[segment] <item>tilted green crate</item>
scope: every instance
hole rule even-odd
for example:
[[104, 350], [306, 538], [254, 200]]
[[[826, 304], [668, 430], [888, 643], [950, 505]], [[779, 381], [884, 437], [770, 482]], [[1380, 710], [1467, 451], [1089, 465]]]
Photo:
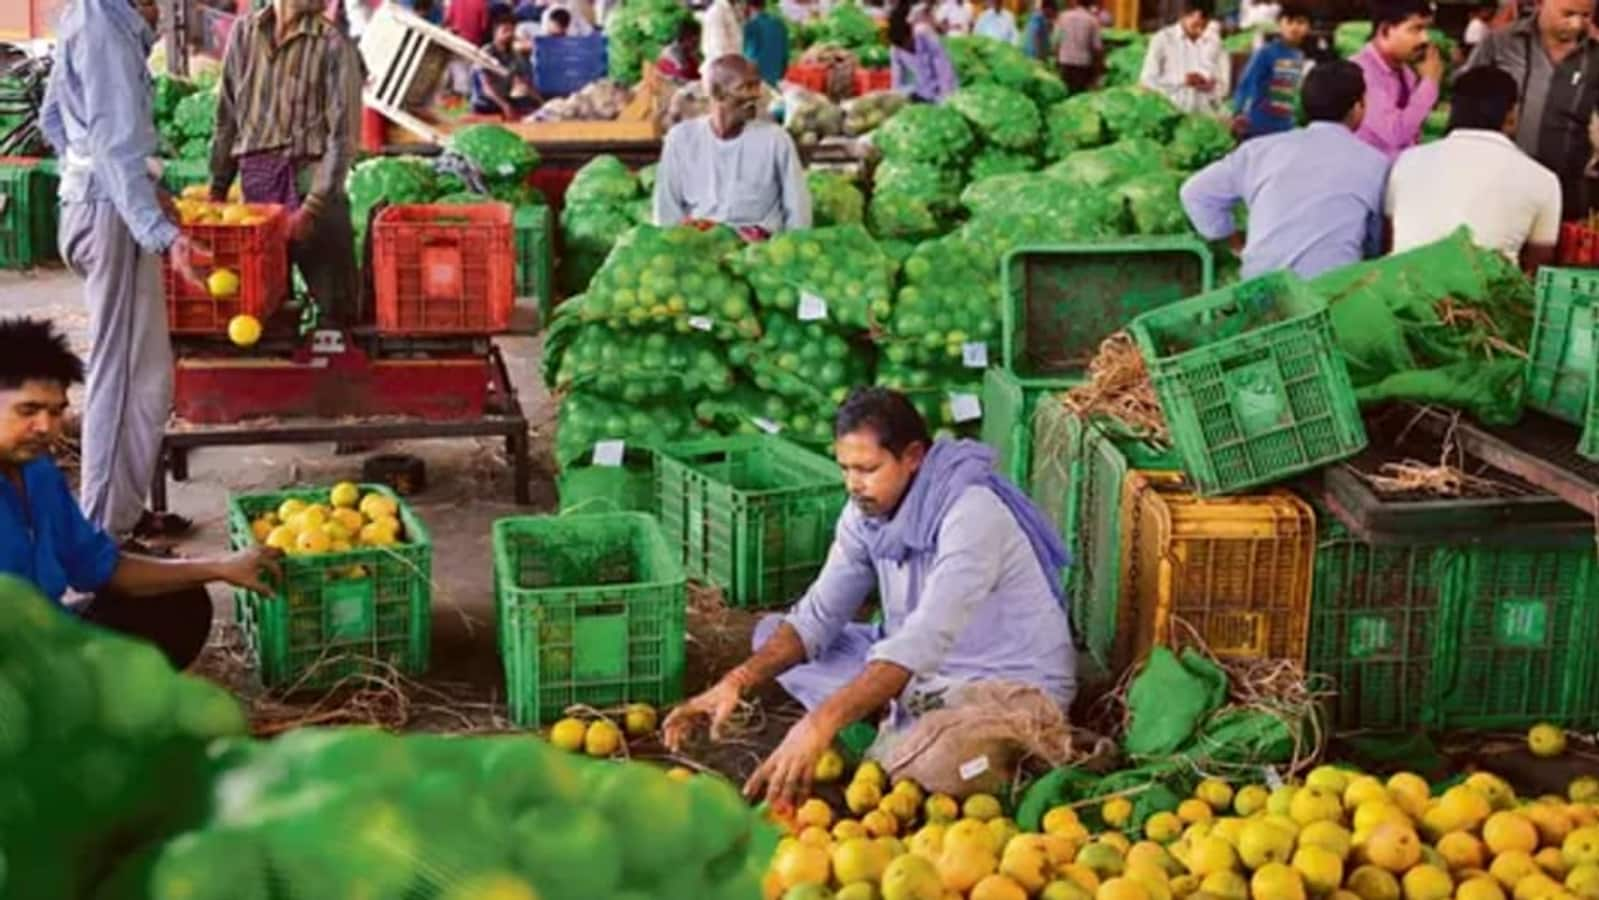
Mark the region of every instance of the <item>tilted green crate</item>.
[[56, 257], [58, 211], [57, 204], [57, 179], [48, 169], [43, 160], [14, 157], [0, 159], [0, 269], [28, 269], [39, 263]]
[[1129, 327], [1144, 357], [1174, 443], [1199, 494], [1213, 496], [1277, 482], [1284, 478], [1353, 455], [1366, 445], [1366, 436], [1349, 375], [1337, 348], [1325, 302], [1293, 274], [1278, 272], [1161, 308], [1136, 318]]
[[1594, 270], [1545, 267], [1539, 270], [1536, 285], [1537, 306], [1526, 371], [1525, 401], [1528, 406], [1568, 422], [1583, 425], [1588, 422], [1591, 408], [1590, 397], [1599, 378], [1599, 348], [1596, 344], [1596, 314], [1599, 310], [1599, 273]]

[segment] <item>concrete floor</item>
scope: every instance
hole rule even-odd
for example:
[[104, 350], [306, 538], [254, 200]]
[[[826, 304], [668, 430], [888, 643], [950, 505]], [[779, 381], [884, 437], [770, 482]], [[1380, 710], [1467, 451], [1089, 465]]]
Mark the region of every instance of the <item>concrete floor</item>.
[[[555, 501], [550, 449], [556, 409], [538, 374], [540, 340], [518, 335], [498, 340], [530, 425], [534, 459], [531, 508], [516, 507], [502, 440], [496, 438], [394, 442], [376, 449], [382, 452], [406, 452], [420, 457], [427, 465], [428, 489], [412, 501], [432, 532], [434, 544], [433, 579], [434, 625], [430, 679], [469, 684], [486, 698], [504, 696], [494, 635], [490, 526], [497, 517], [553, 510]], [[202, 449], [191, 454], [189, 481], [170, 484], [170, 509], [194, 519], [197, 529], [175, 549], [191, 556], [226, 550], [225, 507], [229, 493], [274, 490], [293, 484], [327, 484], [360, 477], [363, 455], [336, 456], [330, 444]], [[67, 271], [46, 269], [28, 273], [0, 272], [0, 316], [26, 315], [52, 319], [68, 334], [76, 350], [87, 353], [87, 323], [80, 282]], [[231, 591], [214, 586], [211, 593], [220, 615], [231, 621]], [[81, 388], [73, 393], [74, 404], [80, 400]]]

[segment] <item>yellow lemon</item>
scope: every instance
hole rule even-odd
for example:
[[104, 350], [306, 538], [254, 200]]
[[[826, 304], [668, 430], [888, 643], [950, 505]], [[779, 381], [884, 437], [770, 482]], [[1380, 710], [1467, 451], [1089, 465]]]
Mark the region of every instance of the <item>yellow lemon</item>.
[[1564, 879], [1568, 874], [1571, 867], [1565, 863], [1561, 850], [1557, 847], [1549, 846], [1540, 850], [1533, 855], [1534, 860], [1545, 873], [1556, 879]]
[[398, 506], [394, 501], [380, 493], [372, 492], [362, 497], [357, 506], [358, 510], [370, 520], [396, 517], [398, 512]]
[[831, 825], [833, 818], [831, 809], [825, 801], [815, 798], [807, 799], [795, 812], [794, 819], [796, 824], [803, 828], [808, 827], [817, 827], [825, 829]]
[[1184, 821], [1172, 812], [1159, 812], [1149, 817], [1146, 821], [1144, 827], [1145, 836], [1158, 843], [1166, 843], [1176, 839], [1181, 833]]
[[822, 848], [832, 852], [832, 840], [830, 834], [823, 828], [815, 826], [805, 826], [799, 832], [797, 840], [801, 843]]
[[1221, 813], [1227, 810], [1234, 798], [1234, 793], [1231, 787], [1226, 781], [1215, 778], [1206, 778], [1195, 789], [1195, 797], [1209, 805], [1214, 812]]
[[1346, 810], [1356, 810], [1364, 803], [1374, 801], [1387, 801], [1389, 797], [1388, 791], [1381, 781], [1372, 776], [1362, 775], [1351, 779], [1343, 794], [1343, 800]]
[[583, 748], [588, 727], [585, 722], [574, 717], [568, 717], [557, 722], [551, 727], [549, 739], [550, 743], [558, 748], [572, 752], [576, 752]]
[[1295, 793], [1290, 803], [1289, 815], [1301, 827], [1320, 821], [1338, 822], [1342, 817], [1343, 809], [1341, 793], [1335, 793], [1330, 790], [1312, 785], [1308, 785]]
[[845, 793], [845, 803], [850, 812], [858, 816], [876, 810], [882, 799], [881, 789], [878, 785], [867, 781], [857, 779], [847, 787]]
[[327, 534], [319, 528], [311, 528], [306, 530], [298, 532], [295, 539], [294, 550], [298, 554], [315, 555], [325, 553], [330, 549], [331, 540]]
[[869, 838], [869, 836], [859, 821], [854, 819], [840, 819], [832, 825], [831, 834], [834, 841], [841, 843], [853, 838]]
[[937, 864], [946, 891], [952, 891], [962, 894], [968, 892], [981, 880], [997, 870], [998, 858], [990, 847], [969, 842], [950, 843], [946, 835], [945, 846]]
[[1292, 860], [1292, 868], [1299, 873], [1306, 887], [1311, 894], [1320, 896], [1332, 893], [1339, 887], [1343, 880], [1343, 860], [1338, 856], [1320, 846], [1301, 846], [1295, 853]]
[[306, 509], [308, 504], [302, 500], [291, 498], [283, 501], [276, 510], [276, 516], [280, 522], [287, 523], [292, 517]]
[[1574, 779], [1568, 786], [1568, 795], [1571, 802], [1578, 804], [1591, 804], [1599, 802], [1599, 778], [1590, 775], [1586, 775]]
[[[240, 287], [240, 281], [237, 275], [227, 268], [213, 270], [206, 279], [207, 290], [211, 297], [217, 299], [229, 298], [237, 295]], [[259, 323], [257, 323], [257, 337], [259, 337]]]
[[1131, 802], [1126, 797], [1113, 797], [1103, 804], [1100, 811], [1101, 818], [1107, 826], [1118, 829], [1124, 827], [1130, 819], [1133, 811]]
[[1185, 823], [1209, 822], [1213, 817], [1212, 806], [1206, 801], [1196, 798], [1191, 798], [1180, 803], [1177, 810], [1178, 817]]
[[944, 824], [927, 824], [911, 835], [906, 847], [910, 853], [920, 855], [932, 861], [936, 861], [942, 852], [946, 829]]
[[1235, 871], [1218, 871], [1204, 877], [1200, 885], [1200, 891], [1225, 900], [1249, 900], [1249, 883], [1243, 874]]
[[1564, 882], [1567, 889], [1583, 900], [1599, 900], [1599, 865], [1587, 864], [1572, 869], [1567, 875]]
[[889, 863], [883, 875], [880, 886], [883, 900], [942, 900], [944, 893], [942, 879], [934, 862], [913, 853], [898, 857]]
[[897, 836], [899, 829], [899, 821], [892, 815], [879, 809], [874, 809], [862, 816], [860, 820], [868, 835], [875, 838]]
[[241, 225], [244, 220], [252, 215], [252, 211], [245, 205], [231, 203], [223, 206], [220, 212], [221, 223], [225, 225]]
[[1003, 813], [1002, 807], [997, 799], [990, 795], [981, 793], [970, 795], [964, 802], [962, 809], [964, 817], [986, 821], [1000, 817]]
[[1121, 875], [1125, 867], [1122, 855], [1116, 848], [1102, 841], [1097, 840], [1084, 846], [1079, 852], [1075, 861], [1076, 864], [1094, 873], [1096, 877], [1102, 880]]
[[1514, 849], [1531, 854], [1537, 849], [1539, 841], [1538, 831], [1532, 822], [1523, 816], [1513, 812], [1496, 812], [1488, 818], [1482, 828], [1483, 841], [1494, 856]]
[[1077, 814], [1073, 808], [1066, 806], [1057, 806], [1047, 811], [1041, 821], [1041, 830], [1047, 834], [1053, 834], [1065, 831], [1070, 826], [1080, 824]]
[[607, 758], [615, 754], [620, 748], [623, 742], [623, 737], [620, 729], [609, 721], [601, 719], [594, 722], [587, 729], [584, 739], [584, 749], [588, 756], [599, 758]]
[[1490, 864], [1489, 873], [1502, 887], [1513, 890], [1518, 883], [1530, 876], [1539, 872], [1539, 868], [1531, 855], [1520, 851], [1509, 851], [1495, 857]]
[[358, 485], [352, 482], [344, 481], [334, 485], [329, 494], [329, 501], [332, 507], [355, 510], [360, 500], [360, 491]]
[[936, 793], [927, 798], [924, 804], [924, 814], [929, 823], [944, 823], [954, 821], [959, 815], [959, 803], [952, 797], [946, 794]]
[[1401, 772], [1390, 777], [1385, 784], [1396, 805], [1413, 819], [1419, 819], [1425, 811], [1430, 797], [1430, 788], [1426, 780], [1413, 773]]
[[1392, 873], [1378, 867], [1369, 865], [1357, 868], [1351, 873], [1346, 881], [1346, 888], [1364, 900], [1398, 900], [1402, 891], [1399, 882]]
[[1146, 887], [1133, 879], [1117, 877], [1104, 882], [1096, 894], [1096, 900], [1152, 900]]
[[277, 526], [275, 519], [270, 515], [262, 515], [251, 522], [252, 535], [257, 543], [266, 543], [268, 537]]
[[887, 784], [887, 778], [880, 764], [873, 760], [865, 760], [857, 768], [852, 780], [857, 783], [864, 782], [873, 784], [881, 791]]
[[1239, 789], [1233, 800], [1233, 809], [1238, 816], [1248, 818], [1265, 809], [1270, 795], [1269, 791], [1262, 785], [1248, 785]]
[[624, 711], [624, 729], [629, 737], [644, 737], [654, 732], [657, 726], [658, 716], [656, 710], [648, 704], [640, 703], [634, 703], [627, 706]]
[[1421, 858], [1421, 842], [1415, 831], [1408, 826], [1390, 822], [1386, 822], [1374, 828], [1364, 846], [1365, 854], [1371, 863], [1394, 873], [1403, 873], [1418, 863]]
[[1189, 852], [1188, 867], [1193, 874], [1206, 878], [1214, 874], [1233, 871], [1239, 867], [1239, 859], [1235, 849], [1226, 841], [1220, 837], [1208, 836], [1195, 843]]
[[1568, 865], [1575, 868], [1588, 864], [1599, 864], [1599, 827], [1585, 826], [1569, 833], [1562, 843], [1562, 854]]
[[1454, 892], [1454, 885], [1449, 875], [1439, 868], [1429, 865], [1418, 865], [1406, 872], [1402, 879], [1402, 884], [1405, 900], [1448, 900]]
[[1487, 857], [1483, 844], [1472, 834], [1465, 832], [1455, 832], [1444, 835], [1437, 843], [1437, 850], [1451, 871], [1480, 870], [1486, 865]]
[[1298, 836], [1299, 847], [1312, 846], [1321, 847], [1343, 860], [1347, 858], [1352, 846], [1352, 838], [1349, 832], [1335, 822], [1322, 821], [1313, 823], [1302, 830]]
[[1478, 876], [1465, 881], [1456, 888], [1455, 895], [1456, 900], [1506, 900], [1504, 892], [1498, 883], [1489, 877]]
[[817, 783], [824, 784], [834, 783], [842, 777], [845, 765], [842, 757], [834, 748], [827, 748], [818, 759], [814, 767], [813, 778]]
[[[238, 347], [245, 348], [254, 346], [260, 339], [262, 332], [262, 325], [256, 317], [246, 314], [240, 314], [232, 317], [229, 321], [227, 328], [227, 333], [230, 341]], [[215, 279], [219, 273], [214, 273], [210, 278]], [[231, 296], [231, 294], [225, 294], [221, 296]], [[236, 285], [232, 290], [237, 291]], [[210, 284], [208, 280], [208, 289]]]
[[1322, 765], [1311, 771], [1305, 778], [1306, 787], [1316, 788], [1341, 797], [1349, 785], [1353, 774], [1347, 770], [1329, 765]]
[[1250, 870], [1257, 870], [1271, 863], [1286, 863], [1291, 857], [1296, 837], [1264, 819], [1254, 819], [1246, 823], [1239, 835], [1237, 850], [1240, 858]]
[[279, 525], [271, 529], [263, 542], [266, 546], [274, 548], [287, 553], [295, 548], [297, 533], [294, 529], [286, 525]]
[[918, 808], [917, 799], [908, 793], [891, 791], [881, 801], [878, 808], [892, 815], [902, 823], [909, 823], [915, 818]]
[[1048, 846], [1042, 835], [1029, 834], [1016, 836], [1006, 844], [1000, 859], [999, 873], [1015, 881], [1029, 894], [1037, 894], [1051, 880], [1055, 869]]
[[1027, 900], [1029, 895], [1027, 890], [1022, 887], [1013, 879], [1003, 874], [995, 874], [984, 877], [972, 888], [968, 896], [970, 900]]
[[1463, 783], [1485, 797], [1496, 811], [1511, 809], [1515, 804], [1515, 793], [1509, 784], [1502, 778], [1489, 772], [1475, 772]]
[[1562, 754], [1566, 747], [1566, 736], [1564, 731], [1556, 725], [1541, 722], [1530, 729], [1527, 736], [1527, 744], [1530, 751], [1539, 758], [1549, 758]]
[[886, 848], [869, 839], [858, 837], [844, 841], [833, 849], [831, 862], [835, 880], [841, 885], [860, 883], [875, 884], [881, 880], [891, 860]]
[[1283, 863], [1270, 863], [1255, 872], [1251, 879], [1251, 897], [1255, 900], [1305, 900], [1306, 896], [1305, 886], [1299, 873]]
[[804, 885], [827, 885], [831, 876], [830, 855], [825, 848], [797, 842], [773, 859], [773, 867], [778, 884], [786, 891]]
[[917, 805], [921, 804], [925, 798], [925, 793], [917, 783], [907, 778], [900, 778], [893, 782], [889, 794], [899, 794], [912, 797]]

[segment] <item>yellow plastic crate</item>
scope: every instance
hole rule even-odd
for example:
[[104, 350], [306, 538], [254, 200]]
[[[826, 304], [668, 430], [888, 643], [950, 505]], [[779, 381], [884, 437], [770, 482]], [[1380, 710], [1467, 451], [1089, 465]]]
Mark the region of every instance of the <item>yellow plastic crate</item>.
[[1203, 498], [1186, 489], [1180, 474], [1133, 470], [1128, 473], [1121, 497], [1122, 552], [1120, 628], [1115, 659], [1118, 670], [1134, 663], [1154, 646], [1199, 641], [1221, 660], [1285, 659], [1305, 664], [1316, 537], [1314, 512], [1307, 504], [1286, 491], [1220, 498]]

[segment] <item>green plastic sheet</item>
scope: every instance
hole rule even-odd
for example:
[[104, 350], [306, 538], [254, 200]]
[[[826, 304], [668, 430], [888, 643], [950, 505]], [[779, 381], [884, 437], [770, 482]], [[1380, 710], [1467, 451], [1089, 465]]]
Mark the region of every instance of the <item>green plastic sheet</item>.
[[1525, 349], [1530, 341], [1534, 303], [1531, 283], [1501, 254], [1476, 246], [1464, 227], [1443, 240], [1399, 254], [1338, 269], [1309, 283], [1328, 303], [1335, 334], [1359, 401], [1366, 405], [1399, 399], [1463, 409], [1489, 425], [1512, 424], [1521, 415], [1521, 380], [1525, 362], [1511, 348]]

